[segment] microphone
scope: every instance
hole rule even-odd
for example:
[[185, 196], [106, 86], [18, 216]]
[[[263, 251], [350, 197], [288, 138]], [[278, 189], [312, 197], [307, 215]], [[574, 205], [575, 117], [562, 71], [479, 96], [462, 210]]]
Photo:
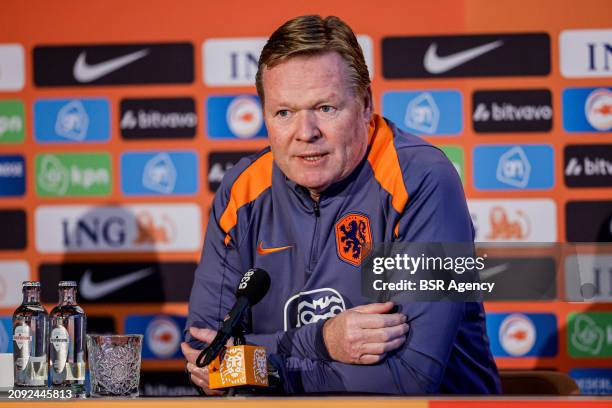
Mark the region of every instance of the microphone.
[[236, 301], [230, 312], [226, 315], [222, 324], [214, 340], [201, 352], [196, 360], [196, 366], [201, 367], [208, 366], [221, 352], [224, 348], [226, 343], [240, 324], [243, 316], [246, 310], [261, 301], [268, 291], [270, 286], [270, 278], [268, 273], [262, 269], [256, 268], [252, 268], [247, 271], [241, 279], [236, 294]]

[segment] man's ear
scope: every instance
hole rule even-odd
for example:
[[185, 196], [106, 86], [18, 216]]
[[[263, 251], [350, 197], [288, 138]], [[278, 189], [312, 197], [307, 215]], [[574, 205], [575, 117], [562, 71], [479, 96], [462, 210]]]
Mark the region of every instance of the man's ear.
[[362, 102], [363, 104], [364, 113], [364, 117], [365, 117], [367, 122], [369, 123], [372, 118], [374, 112], [373, 105], [373, 100], [372, 95], [371, 86], [368, 86], [364, 93]]

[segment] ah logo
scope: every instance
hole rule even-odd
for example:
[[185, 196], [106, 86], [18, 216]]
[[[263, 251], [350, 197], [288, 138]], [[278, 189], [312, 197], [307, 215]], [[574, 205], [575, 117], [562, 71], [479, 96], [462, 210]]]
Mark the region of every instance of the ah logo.
[[151, 190], [166, 194], [173, 192], [176, 181], [176, 168], [170, 156], [166, 153], [160, 153], [148, 161], [145, 166], [143, 174], [143, 186]]
[[196, 154], [190, 151], [171, 151], [169, 152], [132, 152], [124, 153], [121, 157], [121, 167], [122, 177], [121, 181], [122, 191], [127, 195], [149, 195], [194, 194], [198, 188], [198, 160]]
[[540, 189], [551, 189], [554, 184], [554, 169], [553, 150], [550, 145], [493, 145], [477, 146], [474, 150], [474, 181], [476, 188], [484, 190]]
[[432, 134], [436, 132], [440, 117], [439, 109], [435, 101], [430, 93], [426, 92], [421, 94], [410, 102], [407, 106], [405, 118], [404, 122], [407, 127], [415, 129], [428, 134]]
[[315, 323], [321, 320], [325, 320], [334, 316], [346, 310], [345, 302], [341, 294], [336, 290], [332, 288], [321, 288], [308, 291], [301, 292], [289, 298], [285, 304], [284, 311], [284, 330], [286, 331], [291, 328], [301, 327], [305, 325]]
[[399, 126], [402, 130], [427, 136], [444, 135], [456, 135], [461, 133], [463, 126], [462, 97], [460, 92], [453, 90], [429, 90], [427, 91], [406, 91], [388, 92], [383, 95], [383, 114]]
[[77, 100], [73, 100], [61, 108], [57, 116], [55, 127], [55, 131], [59, 136], [76, 141], [82, 141], [85, 137], [87, 133], [89, 125], [89, 117], [84, 107], [81, 102]]
[[34, 105], [34, 127], [35, 139], [40, 142], [96, 142], [107, 141], [110, 137], [110, 107], [107, 99], [95, 98], [97, 99], [48, 99], [36, 101]]
[[523, 149], [519, 146], [517, 146], [504, 153], [499, 159], [497, 169], [496, 176], [499, 181], [515, 187], [522, 188], [526, 187], [529, 181], [531, 170], [531, 165]]
[[372, 238], [370, 224], [368, 217], [364, 215], [356, 213], [350, 213], [341, 218], [335, 225], [337, 249], [337, 254], [342, 260], [355, 266], [359, 266], [362, 260], [366, 255], [372, 243]]

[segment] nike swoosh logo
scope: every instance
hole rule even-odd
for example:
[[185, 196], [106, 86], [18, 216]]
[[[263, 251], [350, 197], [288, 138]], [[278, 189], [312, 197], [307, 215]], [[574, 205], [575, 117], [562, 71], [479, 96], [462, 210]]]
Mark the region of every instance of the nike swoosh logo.
[[486, 280], [505, 271], [509, 269], [509, 263], [506, 263], [482, 270], [479, 275], [482, 280]]
[[80, 286], [79, 290], [83, 298], [93, 300], [100, 298], [131, 284], [153, 273], [153, 268], [149, 267], [115, 278], [100, 282], [93, 282], [91, 279], [92, 271], [88, 269], [81, 278], [79, 286]]
[[73, 75], [78, 82], [85, 83], [91, 82], [96, 80], [133, 62], [144, 57], [150, 53], [149, 49], [144, 49], [139, 51], [115, 58], [106, 61], [91, 65], [86, 63], [86, 52], [80, 53], [73, 68]]
[[450, 70], [497, 48], [503, 45], [503, 41], [499, 40], [497, 41], [466, 50], [453, 54], [442, 57], [437, 55], [437, 43], [432, 43], [428, 48], [424, 58], [424, 66], [427, 71], [432, 74], [437, 74], [444, 73]]
[[280, 247], [276, 247], [264, 248], [263, 245], [263, 241], [260, 241], [260, 242], [257, 248], [257, 251], [259, 255], [265, 255], [281, 251], [288, 249], [292, 247], [292, 245]]

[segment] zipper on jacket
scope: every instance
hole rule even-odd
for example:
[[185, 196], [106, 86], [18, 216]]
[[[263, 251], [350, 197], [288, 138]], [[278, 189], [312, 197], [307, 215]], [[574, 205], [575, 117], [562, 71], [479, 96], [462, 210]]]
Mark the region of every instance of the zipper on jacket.
[[318, 226], [320, 215], [320, 209], [318, 201], [313, 201], [313, 210], [315, 218], [315, 223], [313, 237], [312, 241], [310, 254], [309, 258], [308, 275], [312, 272], [314, 267], [318, 260], [318, 256], [315, 260], [315, 257], [318, 240]]

